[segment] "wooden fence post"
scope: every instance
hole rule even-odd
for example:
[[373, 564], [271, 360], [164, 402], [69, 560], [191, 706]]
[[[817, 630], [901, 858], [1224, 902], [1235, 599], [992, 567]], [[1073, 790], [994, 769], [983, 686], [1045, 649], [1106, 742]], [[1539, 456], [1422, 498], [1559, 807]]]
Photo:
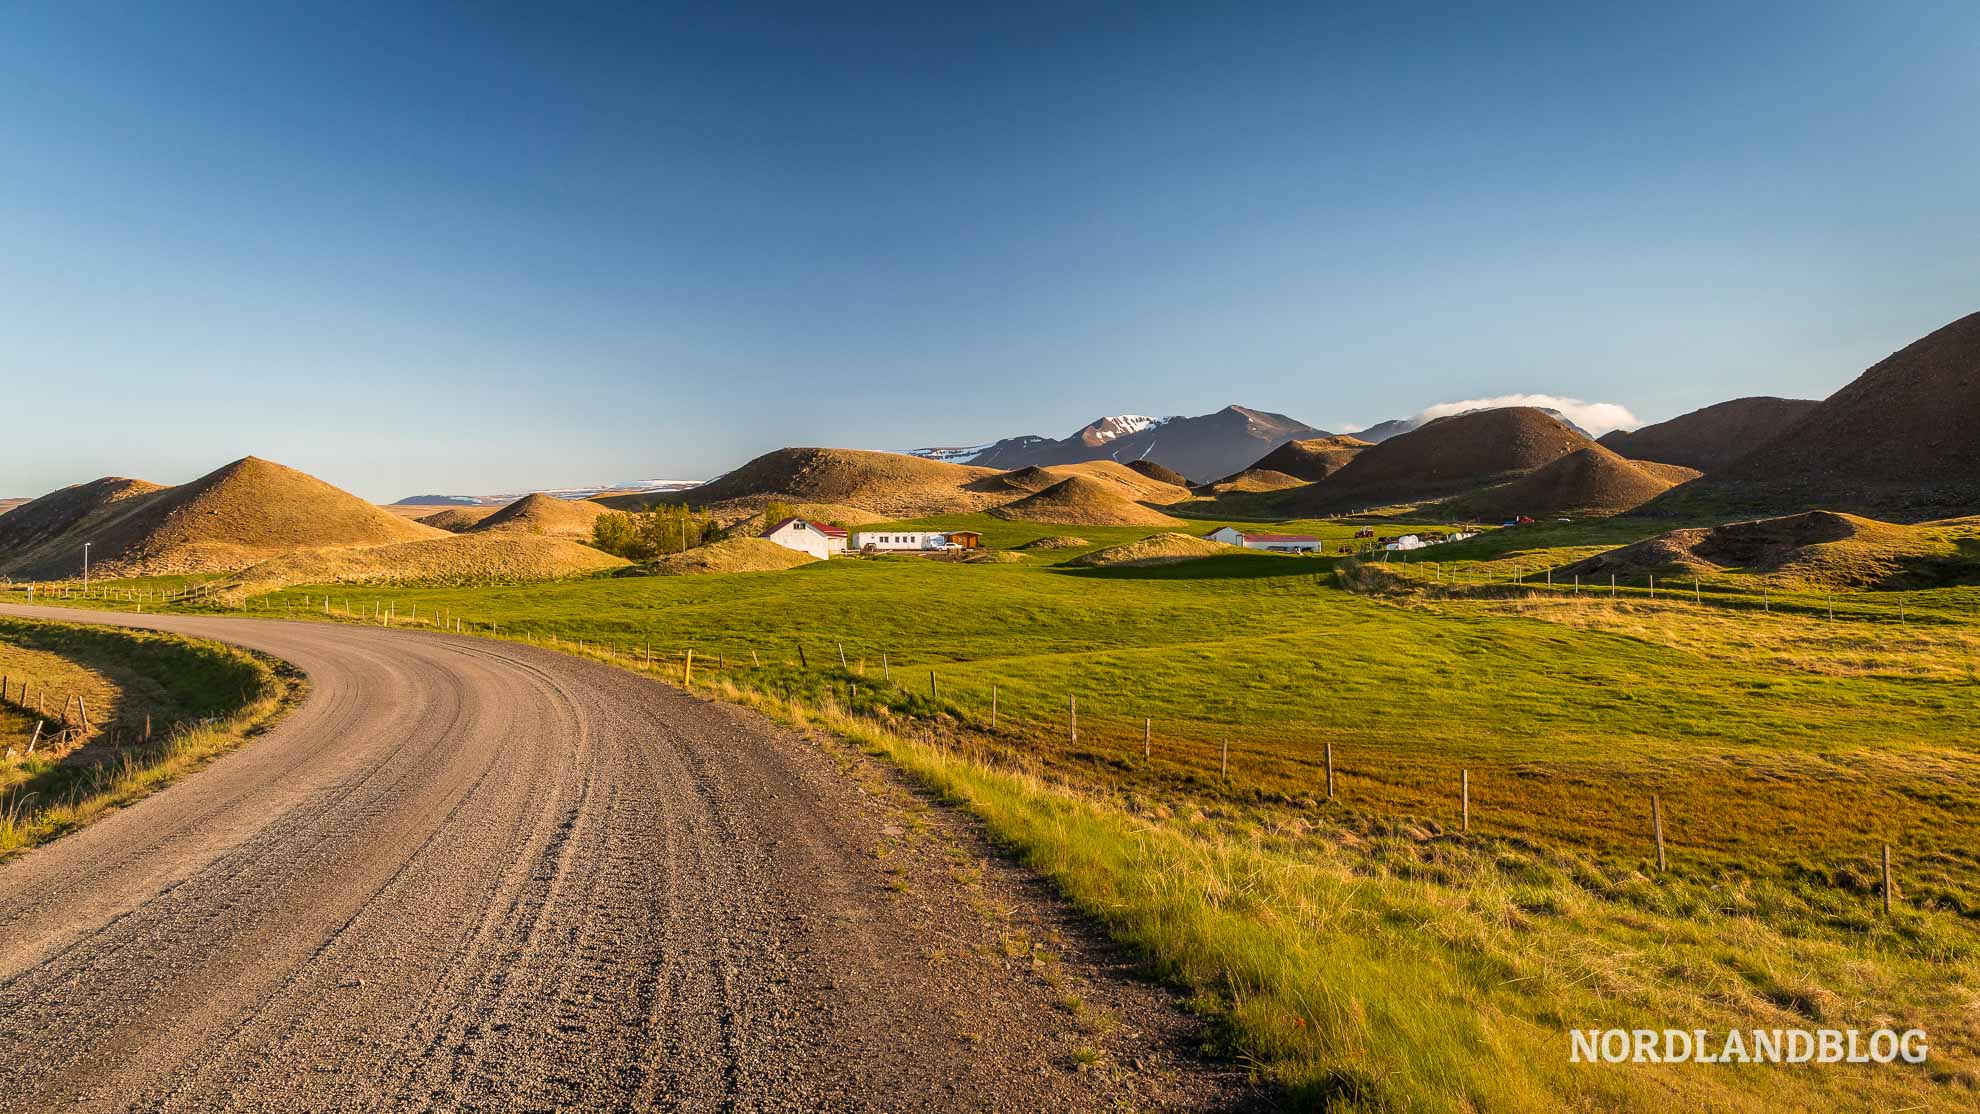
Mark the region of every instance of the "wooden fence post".
[[1148, 760], [1151, 756], [1152, 750], [1152, 718], [1144, 717], [1144, 761]]
[[842, 642], [838, 642], [837, 645], [838, 654], [841, 660], [842, 670], [850, 672]]
[[1462, 828], [1464, 832], [1469, 832], [1469, 773], [1467, 769], [1461, 771], [1461, 796]]
[[1653, 828], [1657, 861], [1657, 868], [1660, 873], [1665, 871], [1667, 865], [1661, 808], [1660, 795], [1652, 794]]
[[797, 647], [801, 668], [808, 670], [808, 661], [801, 643], [798, 643]]
[[1078, 741], [1076, 695], [1069, 695], [1069, 738], [1071, 744], [1076, 745]]
[[691, 686], [692, 675], [693, 653], [692, 648], [688, 648], [685, 653], [684, 662], [684, 675], [683, 682], [684, 686]]
[[1221, 777], [1228, 783], [1228, 735], [1222, 736], [1221, 755]]
[[1332, 744], [1329, 740], [1325, 745], [1326, 792], [1328, 800], [1333, 800], [1335, 796], [1335, 782], [1333, 752]]
[[890, 682], [891, 678], [890, 673], [890, 668], [887, 654], [884, 650], [882, 655], [883, 663], [883, 681]]
[[999, 692], [997, 684], [993, 684], [992, 689], [991, 718], [991, 730], [996, 731], [998, 724], [998, 700]]
[[1890, 847], [1887, 842], [1882, 848], [1882, 895], [1883, 911], [1886, 916], [1890, 915], [1892, 907], [1892, 881]]
[[931, 701], [939, 702], [939, 689], [938, 682], [935, 671], [931, 668], [930, 673], [930, 679]]

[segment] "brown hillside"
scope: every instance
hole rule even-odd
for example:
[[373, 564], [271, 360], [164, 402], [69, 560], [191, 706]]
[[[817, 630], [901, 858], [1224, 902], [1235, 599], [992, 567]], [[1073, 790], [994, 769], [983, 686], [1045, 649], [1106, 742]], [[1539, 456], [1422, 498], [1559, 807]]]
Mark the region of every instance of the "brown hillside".
[[1595, 444], [1589, 444], [1503, 485], [1459, 497], [1442, 505], [1452, 513], [1492, 518], [1526, 515], [1536, 517], [1564, 515], [1614, 515], [1637, 507], [1672, 487], [1672, 483]]
[[497, 533], [450, 535], [382, 546], [316, 549], [283, 555], [247, 567], [219, 590], [228, 597], [258, 594], [285, 586], [302, 584], [465, 585], [532, 582], [581, 575], [627, 565], [624, 560], [566, 539]]
[[95, 532], [104, 522], [129, 510], [129, 501], [163, 490], [160, 485], [119, 477], [107, 477], [92, 482], [70, 486], [25, 503], [0, 520], [0, 569], [15, 575], [66, 576], [80, 573], [82, 541], [95, 541]]
[[1073, 559], [1068, 564], [1076, 566], [1109, 568], [1162, 566], [1212, 556], [1243, 552], [1240, 548], [1183, 533], [1161, 533], [1131, 542], [1105, 548]]
[[455, 506], [417, 517], [414, 521], [452, 533], [461, 533], [469, 530], [502, 508], [489, 506]]
[[109, 576], [235, 570], [277, 555], [314, 547], [380, 545], [443, 536], [441, 531], [397, 517], [307, 474], [250, 456], [186, 484], [127, 496], [37, 545], [7, 556], [10, 573], [28, 576], [69, 575], [72, 563], [66, 551], [92, 541], [93, 565]]
[[1681, 529], [1585, 559], [1558, 573], [1602, 582], [1611, 575], [1633, 579], [1648, 575], [1709, 575], [1730, 570], [1766, 575], [1789, 583], [1836, 587], [1890, 584], [1912, 563], [1948, 560], [1958, 552], [1954, 544], [1934, 531], [1823, 510], [1706, 528]]
[[1100, 482], [1116, 489], [1117, 493], [1133, 501], [1166, 504], [1189, 498], [1189, 489], [1157, 480], [1141, 470], [1109, 460], [1098, 460], [1051, 466], [1031, 466], [1002, 473], [971, 483], [971, 491], [1002, 493], [1007, 497], [1038, 492], [1070, 478], [1081, 477]]
[[797, 503], [836, 504], [896, 518], [977, 511], [1009, 499], [1011, 492], [974, 490], [970, 485], [998, 474], [991, 470], [888, 453], [824, 448], [785, 448], [760, 456], [730, 473], [688, 491], [605, 497], [596, 501], [614, 510], [640, 510], [660, 503], [685, 504], [714, 512], [719, 520], [747, 518], [772, 499]]
[[1980, 370], [1980, 312], [1947, 325], [1878, 363], [1779, 435], [1715, 473], [1672, 492], [1643, 509], [1646, 514], [1683, 515], [1738, 513], [1780, 513], [1820, 507], [1913, 523], [1980, 512]]
[[1652, 475], [1668, 481], [1673, 485], [1689, 482], [1703, 476], [1703, 472], [1694, 468], [1648, 460], [1631, 460], [1632, 464]]
[[595, 520], [601, 515], [609, 513], [608, 508], [587, 500], [567, 500], [539, 493], [530, 495], [511, 503], [483, 519], [471, 529], [477, 532], [509, 532], [578, 538], [590, 538]]
[[1171, 486], [1186, 488], [1190, 486], [1190, 480], [1180, 472], [1148, 459], [1138, 459], [1126, 463], [1127, 467], [1155, 482]]
[[1290, 474], [1260, 467], [1255, 467], [1213, 484], [1204, 485], [1194, 490], [1197, 495], [1217, 496], [1232, 493], [1275, 492], [1303, 486], [1308, 482]]
[[1782, 432], [1821, 405], [1816, 401], [1761, 396], [1736, 399], [1710, 406], [1634, 431], [1615, 430], [1598, 439], [1600, 444], [1631, 460], [1664, 462], [1709, 473], [1723, 468]]
[[0, 515], [3, 515], [33, 500], [25, 498], [10, 498], [8, 499], [0, 499]]
[[1594, 443], [1554, 418], [1532, 407], [1507, 407], [1444, 417], [1360, 451], [1336, 473], [1296, 494], [1291, 506], [1296, 517], [1350, 512], [1367, 508], [1427, 501], [1506, 483]]
[[1076, 475], [1035, 494], [989, 511], [993, 515], [1008, 519], [1058, 524], [1085, 525], [1179, 525], [1178, 520], [1140, 504], [1125, 496], [1119, 488], [1102, 480]]
[[1337, 473], [1372, 443], [1343, 435], [1286, 442], [1254, 463], [1251, 470], [1270, 470], [1296, 477], [1307, 482], [1319, 482]]

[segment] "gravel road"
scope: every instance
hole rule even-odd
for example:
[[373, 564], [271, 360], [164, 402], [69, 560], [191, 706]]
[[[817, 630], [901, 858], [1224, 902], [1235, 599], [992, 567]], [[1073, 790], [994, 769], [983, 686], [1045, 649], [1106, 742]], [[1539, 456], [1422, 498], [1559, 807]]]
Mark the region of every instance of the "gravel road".
[[275, 729], [171, 788], [0, 867], [0, 1110], [665, 1109], [970, 1109], [1219, 1108], [1260, 1102], [1238, 1079], [1190, 1054], [1204, 1034], [1026, 874], [996, 856], [971, 821], [929, 803], [850, 748], [601, 664], [511, 643], [363, 627], [214, 617], [136, 616], [3, 606], [0, 614], [148, 626], [227, 641], [288, 660], [309, 675], [309, 697]]

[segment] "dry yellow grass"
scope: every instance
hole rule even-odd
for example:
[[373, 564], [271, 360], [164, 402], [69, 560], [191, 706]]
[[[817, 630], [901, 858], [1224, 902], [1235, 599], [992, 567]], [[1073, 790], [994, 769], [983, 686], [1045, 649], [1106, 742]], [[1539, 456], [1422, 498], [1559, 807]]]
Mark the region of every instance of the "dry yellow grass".
[[816, 562], [816, 558], [761, 538], [741, 537], [727, 540], [658, 559], [645, 567], [655, 574], [671, 576], [727, 573], [781, 571]]
[[1162, 533], [1131, 542], [1106, 548], [1074, 559], [1070, 564], [1087, 567], [1144, 567], [1173, 564], [1205, 557], [1241, 552], [1239, 548], [1191, 535], [1178, 533]]
[[506, 533], [452, 535], [387, 546], [311, 550], [275, 558], [250, 567], [228, 581], [219, 591], [230, 598], [267, 592], [290, 584], [461, 585], [526, 582], [561, 578], [627, 566], [622, 559], [565, 539]]
[[1036, 469], [1051, 479], [1044, 485], [1078, 476], [1112, 485], [1125, 497], [1133, 501], [1161, 504], [1170, 504], [1190, 498], [1191, 492], [1187, 486], [1169, 483], [1112, 460], [1100, 460], [1061, 465], [1054, 465]]
[[[54, 757], [74, 750], [122, 713], [122, 689], [109, 676], [60, 655], [17, 645], [0, 636], [0, 680], [4, 680], [5, 695], [0, 695], [0, 746], [4, 746], [4, 761], [0, 761], [0, 791], [22, 779], [20, 760], [34, 736], [33, 727], [38, 720], [44, 725], [37, 753]], [[80, 732], [64, 741], [59, 751], [50, 742], [62, 728], [64, 712]], [[80, 733], [83, 710], [86, 709], [92, 730]], [[81, 697], [83, 708], [74, 707], [69, 698]]]
[[1559, 570], [1565, 576], [1607, 577], [1679, 572], [1705, 576], [1731, 569], [1765, 575], [1769, 581], [1791, 585], [1854, 587], [1876, 585], [1901, 572], [1907, 563], [1951, 556], [1957, 551], [1946, 529], [1901, 525], [1827, 511], [1813, 512], [1728, 524], [1708, 529], [1681, 529], [1587, 558]]

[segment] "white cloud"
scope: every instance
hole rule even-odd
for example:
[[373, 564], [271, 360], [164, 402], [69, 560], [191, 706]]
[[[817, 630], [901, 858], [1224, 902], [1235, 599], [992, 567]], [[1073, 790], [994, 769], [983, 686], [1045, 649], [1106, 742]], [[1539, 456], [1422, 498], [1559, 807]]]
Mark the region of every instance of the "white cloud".
[[1351, 435], [1362, 431], [1368, 427], [1358, 423], [1341, 423], [1337, 424], [1332, 424], [1333, 428], [1337, 433]]
[[1626, 407], [1616, 403], [1596, 402], [1544, 394], [1513, 394], [1486, 398], [1447, 402], [1428, 407], [1414, 416], [1417, 423], [1473, 410], [1523, 406], [1557, 410], [1592, 436], [1599, 437], [1615, 429], [1636, 429], [1644, 424]]

